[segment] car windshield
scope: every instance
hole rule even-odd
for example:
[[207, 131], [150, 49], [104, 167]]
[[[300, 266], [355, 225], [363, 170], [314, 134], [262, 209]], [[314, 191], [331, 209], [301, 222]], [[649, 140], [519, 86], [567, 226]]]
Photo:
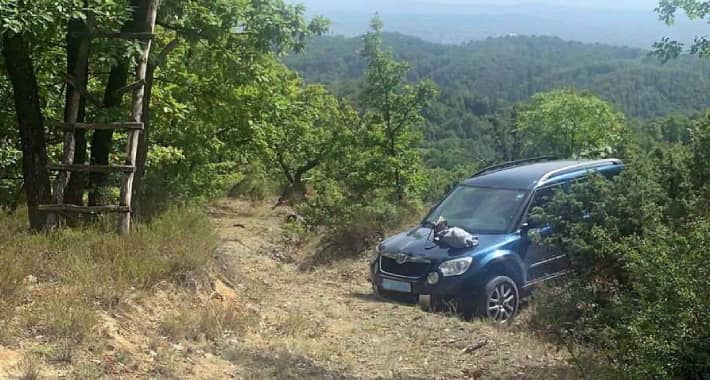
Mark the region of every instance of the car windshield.
[[471, 233], [504, 233], [513, 221], [525, 198], [526, 191], [522, 190], [498, 189], [466, 186], [462, 185], [455, 189], [434, 209], [430, 213], [424, 223], [432, 225], [441, 217], [447, 220], [449, 226], [456, 226], [464, 229]]

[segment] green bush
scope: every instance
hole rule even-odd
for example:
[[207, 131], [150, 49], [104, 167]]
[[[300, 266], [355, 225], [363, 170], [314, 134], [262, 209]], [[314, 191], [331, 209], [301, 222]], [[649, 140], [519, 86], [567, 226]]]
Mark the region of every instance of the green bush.
[[571, 194], [559, 193], [546, 208], [545, 217], [557, 233], [544, 241], [550, 248], [569, 254], [574, 274], [564, 286], [540, 291], [532, 322], [565, 346], [589, 346], [609, 359], [608, 363], [629, 376], [641, 378], [707, 378], [710, 374], [710, 295], [706, 281], [710, 273], [710, 256], [706, 250], [710, 241], [710, 219], [702, 207], [702, 186], [698, 187], [691, 167], [695, 156], [689, 147], [677, 146], [629, 158], [626, 170], [612, 182], [593, 177], [588, 183], [575, 186]]
[[369, 249], [388, 233], [397, 230], [410, 223], [418, 221], [423, 209], [422, 204], [417, 199], [399, 203], [392, 201], [385, 191], [382, 195], [375, 190], [366, 197], [359, 197], [345, 192], [336, 181], [323, 180], [316, 183], [314, 189], [314, 195], [304, 203], [298, 205], [298, 211], [312, 228], [318, 229], [325, 236], [317, 250], [316, 254], [308, 264], [325, 263], [341, 258], [356, 256]]

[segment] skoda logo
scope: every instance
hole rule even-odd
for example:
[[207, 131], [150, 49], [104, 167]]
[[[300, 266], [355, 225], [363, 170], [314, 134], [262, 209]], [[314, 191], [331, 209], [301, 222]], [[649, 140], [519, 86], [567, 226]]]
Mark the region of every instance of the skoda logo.
[[409, 257], [407, 254], [403, 253], [399, 253], [396, 258], [395, 260], [397, 264], [403, 264], [407, 262]]

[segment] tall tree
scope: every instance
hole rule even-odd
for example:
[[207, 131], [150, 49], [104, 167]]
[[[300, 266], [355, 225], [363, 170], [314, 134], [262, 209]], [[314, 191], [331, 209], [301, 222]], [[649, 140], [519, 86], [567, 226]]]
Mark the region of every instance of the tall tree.
[[418, 172], [421, 167], [421, 159], [418, 147], [421, 140], [421, 134], [417, 129], [423, 122], [421, 111], [436, 95], [436, 90], [432, 82], [423, 82], [413, 85], [407, 83], [406, 75], [410, 66], [405, 62], [399, 62], [394, 59], [391, 51], [382, 47], [382, 33], [383, 21], [376, 15], [371, 22], [371, 31], [364, 36], [364, 46], [362, 53], [368, 65], [365, 75], [365, 83], [359, 99], [364, 110], [363, 119], [365, 131], [365, 144], [373, 146], [371, 154], [368, 160], [372, 183], [376, 187], [388, 186], [397, 200], [402, 201], [407, 193], [416, 188]]
[[610, 104], [589, 93], [581, 93], [571, 90], [558, 90], [535, 95], [519, 115], [517, 127], [520, 132], [524, 133], [527, 144], [523, 151], [528, 155], [552, 155], [564, 157], [603, 157], [612, 153], [614, 148], [621, 139], [624, 131], [624, 121], [623, 114], [616, 112]]
[[38, 84], [27, 34], [5, 29], [2, 33], [2, 52], [7, 72], [12, 84], [15, 107], [20, 134], [20, 141], [22, 153], [22, 163], [25, 193], [31, 229], [37, 231], [42, 230], [46, 223], [46, 217], [44, 213], [38, 210], [38, 204], [49, 203], [51, 194], [49, 176], [47, 169], [47, 150], [45, 137], [44, 122], [39, 97]]
[[282, 69], [278, 86], [283, 88], [274, 96], [262, 98], [264, 120], [260, 123], [259, 128], [265, 131], [265, 147], [264, 151], [267, 162], [271, 162], [282, 173], [287, 185], [283, 195], [283, 199], [300, 200], [306, 195], [305, 176], [326, 162], [342, 156], [347, 144], [352, 141], [351, 134], [357, 123], [357, 115], [354, 110], [348, 103], [340, 101], [319, 85], [304, 86], [293, 73]]
[[[55, 120], [61, 118], [61, 91], [51, 91], [66, 88], [55, 84], [64, 82], [65, 69], [57, 69], [56, 60], [64, 54], [70, 59], [67, 49], [73, 49], [64, 45], [67, 41], [61, 38], [69, 35], [68, 30], [70, 20], [74, 20], [72, 27], [78, 27], [90, 15], [95, 16], [98, 24], [113, 25], [123, 19], [126, 13], [123, 3], [110, 0], [98, 0], [87, 3], [75, 0], [38, 0], [28, 1], [21, 0], [0, 3], [0, 34], [3, 40], [2, 47], [6, 74], [12, 84], [15, 101], [14, 113], [19, 123], [19, 137], [23, 152], [23, 176], [28, 207], [30, 212], [31, 227], [36, 230], [43, 227], [45, 216], [37, 210], [37, 204], [49, 202], [49, 174], [46, 167], [47, 161], [47, 150], [46, 131], [44, 120], [46, 116]], [[67, 62], [70, 67], [77, 62]]]
[[[66, 36], [67, 48], [66, 46], [67, 73], [74, 73], [77, 66], [82, 65], [88, 67], [88, 57], [80, 52], [81, 37], [78, 34], [88, 32], [88, 28], [86, 23], [80, 16], [69, 20]], [[69, 180], [64, 198], [64, 203], [79, 205], [83, 204], [83, 195], [86, 181], [85, 174], [76, 172], [72, 174]], [[84, 130], [75, 130], [74, 135], [75, 145], [73, 162], [77, 164], [84, 164], [87, 159], [87, 145], [86, 134]], [[67, 120], [70, 112], [70, 103], [75, 92], [81, 91], [75, 88], [69, 83], [66, 90], [64, 119]], [[84, 122], [86, 114], [86, 98], [81, 96], [76, 119], [77, 122]], [[84, 84], [88, 83], [88, 70], [84, 70], [84, 78], [76, 78], [79, 82]], [[83, 59], [83, 63], [78, 61]]]
[[[199, 196], [220, 189], [224, 178], [232, 178], [238, 166], [250, 152], [249, 147], [262, 146], [264, 136], [255, 129], [255, 122], [263, 119], [251, 102], [251, 91], [267, 92], [279, 87], [269, 81], [274, 69], [275, 55], [287, 52], [300, 51], [310, 36], [321, 34], [327, 29], [328, 22], [319, 16], [307, 21], [304, 6], [288, 4], [281, 0], [253, 1], [229, 0], [221, 3], [208, 0], [184, 1], [166, 0], [162, 5], [158, 23], [158, 41], [162, 47], [151, 59], [147, 80], [147, 95], [144, 99], [144, 121], [146, 128], [138, 153], [138, 174], [134, 189], [138, 192], [142, 191], [140, 177], [144, 174], [150, 178], [151, 162], [166, 162], [160, 159], [167, 152], [179, 152], [180, 162], [164, 167], [182, 183], [174, 185], [173, 190], [187, 189]], [[150, 105], [153, 93], [158, 103], [155, 108]], [[152, 121], [147, 117], [154, 113], [157, 117]], [[191, 185], [201, 183], [198, 190]], [[140, 204], [134, 203], [135, 208], [140, 209]], [[151, 189], [143, 189], [146, 194]]]

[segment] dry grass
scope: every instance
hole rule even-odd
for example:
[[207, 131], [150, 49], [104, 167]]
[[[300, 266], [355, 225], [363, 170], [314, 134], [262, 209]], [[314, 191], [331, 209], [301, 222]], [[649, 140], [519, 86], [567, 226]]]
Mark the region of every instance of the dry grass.
[[27, 308], [22, 310], [20, 314], [21, 326], [32, 333], [32, 336], [42, 336], [50, 340], [77, 344], [83, 341], [91, 332], [97, 322], [97, 315], [92, 307], [74, 294], [69, 294], [62, 292], [52, 292], [36, 300]]
[[[213, 257], [216, 241], [214, 230], [204, 212], [189, 208], [175, 208], [153, 219], [150, 224], [139, 224], [130, 236], [122, 237], [98, 224], [91, 227], [40, 234], [26, 233], [25, 216], [0, 216], [0, 319], [0, 344], [12, 346], [19, 340], [52, 345], [52, 352], [43, 355], [43, 359], [54, 364], [68, 364], [73, 361], [78, 351], [86, 349], [88, 338], [97, 336], [98, 311], [114, 311], [118, 305], [130, 295], [148, 290], [163, 280], [185, 285], [188, 280], [206, 277], [206, 267]], [[81, 369], [87, 373], [79, 378], [92, 378], [90, 367]]]
[[157, 350], [154, 360], [153, 368], [151, 369], [151, 373], [155, 378], [164, 379], [178, 379], [179, 377], [176, 368], [177, 355], [171, 350], [165, 348], [161, 348]]
[[254, 316], [230, 303], [225, 304], [209, 301], [204, 304], [197, 303], [193, 302], [186, 302], [187, 307], [166, 316], [160, 326], [160, 332], [175, 342], [183, 339], [193, 341], [214, 341], [223, 337], [227, 332], [234, 333], [242, 333], [255, 322]]
[[38, 380], [42, 378], [42, 368], [41, 364], [39, 360], [36, 356], [32, 355], [26, 355], [18, 364], [16, 368], [16, 380]]
[[103, 379], [105, 375], [103, 368], [99, 365], [95, 363], [91, 362], [82, 362], [74, 366], [69, 377], [75, 379], [92, 380], [96, 380]]
[[9, 345], [13, 343], [13, 335], [11, 332], [11, 328], [10, 324], [15, 314], [15, 305], [12, 303], [0, 298], [0, 345]]
[[205, 215], [199, 211], [184, 208], [170, 210], [156, 219], [149, 225], [139, 225], [129, 237], [121, 237], [111, 232], [105, 232], [96, 227], [77, 230], [64, 230], [48, 234], [33, 235], [26, 233], [21, 218], [0, 217], [0, 267], [4, 268], [4, 274], [0, 279], [0, 292], [6, 300], [18, 297], [26, 288], [28, 276], [42, 283], [53, 283], [84, 290], [84, 295], [108, 306], [113, 305], [130, 287], [147, 288], [161, 280], [182, 278], [191, 271], [199, 269], [209, 260], [214, 247], [214, 233]]
[[300, 339], [312, 339], [317, 338], [323, 334], [323, 330], [319, 327], [323, 324], [314, 317], [298, 310], [290, 310], [281, 316], [281, 320], [277, 322], [276, 331], [286, 337]]

